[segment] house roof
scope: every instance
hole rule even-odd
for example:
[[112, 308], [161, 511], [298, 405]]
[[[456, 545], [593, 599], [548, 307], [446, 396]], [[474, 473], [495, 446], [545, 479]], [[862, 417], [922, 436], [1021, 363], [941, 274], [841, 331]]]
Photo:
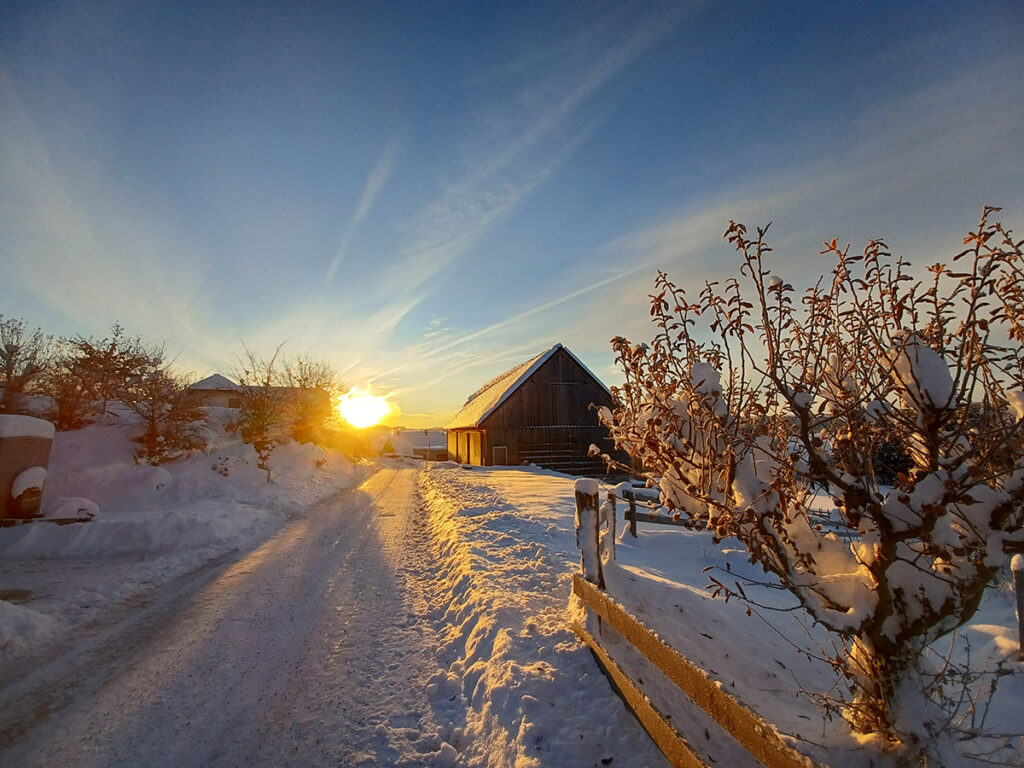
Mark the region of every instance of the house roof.
[[457, 413], [446, 426], [447, 429], [469, 428], [479, 426], [526, 381], [559, 350], [563, 350], [596, 382], [608, 392], [607, 388], [569, 349], [557, 344], [544, 352], [494, 378], [469, 397], [462, 409]]
[[212, 374], [212, 375], [190, 386], [189, 389], [200, 390], [226, 390], [237, 391], [241, 388], [236, 384], [220, 374]]

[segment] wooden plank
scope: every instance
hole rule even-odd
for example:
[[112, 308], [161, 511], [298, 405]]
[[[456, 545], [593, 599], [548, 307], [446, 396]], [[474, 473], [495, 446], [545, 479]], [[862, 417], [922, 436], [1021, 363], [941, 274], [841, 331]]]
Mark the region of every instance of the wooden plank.
[[705, 675], [703, 671], [661, 640], [638, 620], [593, 585], [574, 573], [573, 592], [635, 647], [757, 759], [768, 768], [807, 768], [815, 766], [813, 762], [781, 740], [769, 723], [718, 687]]
[[571, 627], [581, 639], [591, 648], [609, 679], [660, 750], [676, 768], [710, 768], [652, 704], [649, 699], [633, 682], [582, 625], [575, 623]]
[[652, 515], [649, 514], [637, 513], [636, 518], [638, 522], [666, 525], [681, 527], [688, 527], [688, 525], [684, 520]]

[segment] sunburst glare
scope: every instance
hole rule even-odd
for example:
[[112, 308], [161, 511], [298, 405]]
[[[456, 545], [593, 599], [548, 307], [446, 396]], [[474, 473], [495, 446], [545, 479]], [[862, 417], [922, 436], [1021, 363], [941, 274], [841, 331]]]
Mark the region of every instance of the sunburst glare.
[[372, 395], [368, 390], [361, 390], [357, 386], [340, 398], [338, 405], [338, 411], [343, 419], [358, 428], [364, 428], [377, 424], [389, 415], [392, 410], [385, 397]]

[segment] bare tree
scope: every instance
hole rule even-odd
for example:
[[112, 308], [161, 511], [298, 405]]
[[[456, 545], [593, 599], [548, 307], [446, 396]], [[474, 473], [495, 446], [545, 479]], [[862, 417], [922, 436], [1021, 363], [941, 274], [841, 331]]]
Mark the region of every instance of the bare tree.
[[5, 318], [0, 314], [0, 385], [2, 392], [0, 399], [0, 413], [16, 413], [22, 411], [24, 395], [28, 387], [44, 373], [48, 364], [53, 340], [37, 328], [29, 328], [23, 319]]
[[128, 337], [120, 323], [114, 323], [109, 336], [99, 340], [89, 337], [76, 336], [70, 343], [74, 350], [74, 366], [85, 387], [101, 402], [100, 413], [106, 413], [110, 400], [121, 400], [130, 379], [160, 366], [164, 352], [163, 348], [145, 343], [140, 337]]
[[177, 457], [190, 450], [202, 447], [195, 433], [194, 427], [204, 420], [199, 406], [187, 394], [187, 381], [164, 366], [158, 359], [153, 366], [134, 372], [121, 391], [121, 401], [142, 418], [143, 426], [142, 433], [135, 439], [140, 445], [135, 458], [153, 464], [159, 464]]
[[[639, 458], [659, 485], [664, 502], [694, 525], [743, 542], [752, 560], [777, 577], [812, 618], [838, 639], [834, 664], [850, 687], [840, 707], [856, 732], [881, 734], [903, 750], [923, 749], [939, 728], [937, 719], [919, 729], [899, 719], [901, 696], [922, 696], [918, 662], [927, 646], [969, 620], [1004, 559], [1004, 547], [1020, 541], [1024, 495], [1024, 392], [1022, 242], [989, 217], [997, 209], [986, 207], [977, 231], [970, 233], [950, 266], [935, 264], [927, 281], [912, 279], [906, 262], [891, 257], [884, 242], [873, 239], [859, 256], [830, 242], [822, 253], [835, 257], [836, 269], [800, 295], [766, 266], [765, 227], [751, 238], [742, 224], [731, 223], [725, 235], [738, 251], [743, 282], [707, 283], [695, 299], [659, 273], [650, 311], [659, 329], [651, 345], [612, 340], [627, 383], [615, 392], [618, 406], [600, 411], [617, 444]], [[912, 463], [891, 488], [879, 483], [872, 461], [877, 445], [896, 440]], [[811, 507], [816, 491], [831, 495], [838, 517], [824, 521]], [[745, 597], [741, 584], [714, 578], [716, 595]]]
[[245, 356], [240, 358], [233, 373], [240, 386], [241, 405], [236, 425], [244, 441], [253, 445], [259, 459], [259, 468], [267, 472], [267, 482], [271, 482], [271, 456], [276, 446], [286, 439], [286, 420], [289, 403], [289, 391], [284, 385], [287, 380], [284, 366], [279, 358], [284, 343], [281, 342], [270, 358], [262, 358], [243, 344]]
[[316, 442], [321, 435], [324, 425], [332, 417], [332, 403], [341, 390], [335, 368], [325, 361], [308, 355], [300, 355], [283, 365], [285, 378], [292, 391], [289, 405], [290, 409], [291, 435], [299, 442]]
[[57, 429], [62, 431], [78, 429], [87, 425], [100, 412], [101, 404], [97, 397], [92, 377], [79, 363], [78, 349], [71, 340], [59, 339], [54, 342], [54, 352], [51, 363], [42, 374], [39, 382], [41, 390], [54, 401], [55, 411], [52, 417]]

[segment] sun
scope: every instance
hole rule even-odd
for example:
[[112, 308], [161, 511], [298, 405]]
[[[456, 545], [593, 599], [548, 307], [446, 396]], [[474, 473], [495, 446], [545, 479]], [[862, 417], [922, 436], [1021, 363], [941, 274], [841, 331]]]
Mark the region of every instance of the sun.
[[341, 397], [338, 406], [339, 413], [346, 421], [358, 428], [364, 428], [377, 424], [391, 413], [391, 408], [386, 398], [372, 395], [369, 391], [363, 391], [358, 388], [354, 388]]

